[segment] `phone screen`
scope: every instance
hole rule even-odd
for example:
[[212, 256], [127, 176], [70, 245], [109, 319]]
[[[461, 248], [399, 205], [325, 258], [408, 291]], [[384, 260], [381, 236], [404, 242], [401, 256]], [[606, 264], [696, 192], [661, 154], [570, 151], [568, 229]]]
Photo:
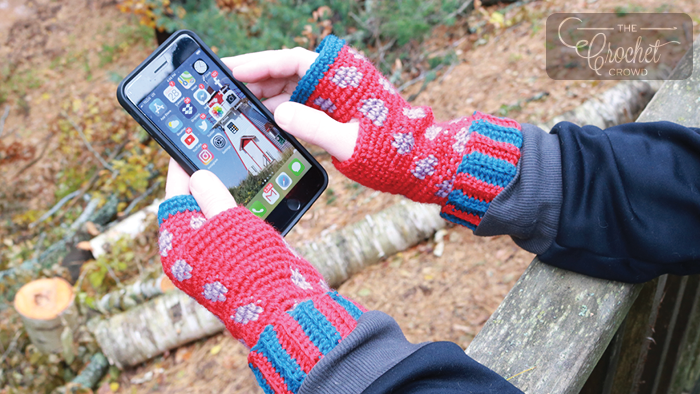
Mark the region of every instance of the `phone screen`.
[[201, 49], [197, 49], [137, 104], [139, 108], [187, 158], [199, 168], [211, 171], [220, 178], [232, 194], [238, 204], [245, 205], [253, 214], [265, 219], [308, 171], [311, 165], [294, 147], [283, 134], [244, 94]]

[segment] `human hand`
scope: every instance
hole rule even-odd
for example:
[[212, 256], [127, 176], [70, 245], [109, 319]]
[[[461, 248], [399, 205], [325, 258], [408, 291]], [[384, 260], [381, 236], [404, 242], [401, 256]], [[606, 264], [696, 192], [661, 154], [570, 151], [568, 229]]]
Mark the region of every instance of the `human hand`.
[[[236, 77], [249, 83], [254, 93], [270, 99], [277, 123], [295, 136], [323, 147], [333, 155], [336, 168], [351, 179], [377, 190], [403, 195], [415, 201], [442, 205], [441, 216], [475, 230], [491, 202], [515, 178], [523, 138], [517, 122], [480, 113], [448, 122], [436, 123], [430, 107], [413, 107], [405, 101], [388, 80], [363, 56], [336, 37], [330, 36], [324, 39], [315, 54], [300, 49], [264, 52], [227, 59]], [[288, 99], [305, 104], [312, 109], [280, 103]], [[320, 115], [318, 110], [328, 113], [327, 117]]]
[[235, 78], [246, 83], [249, 90], [258, 97], [267, 99], [262, 103], [274, 114], [276, 123], [289, 133], [302, 140], [319, 146], [328, 152], [338, 160], [343, 161], [351, 157], [358, 134], [359, 126], [357, 122], [342, 123], [335, 120], [320, 110], [289, 101], [298, 83], [318, 57], [317, 53], [300, 48], [273, 50], [241, 55], [221, 59], [231, 69]]
[[233, 336], [252, 349], [247, 360], [265, 392], [285, 393], [297, 391], [306, 376], [321, 357], [329, 352], [356, 327], [358, 319], [365, 309], [330, 289], [314, 267], [291, 249], [277, 231], [245, 208], [236, 204], [226, 187], [213, 173], [203, 170], [195, 172], [191, 177], [171, 158], [166, 187], [166, 200], [159, 207], [158, 219], [160, 227], [159, 250], [164, 271], [175, 285], [217, 316]]

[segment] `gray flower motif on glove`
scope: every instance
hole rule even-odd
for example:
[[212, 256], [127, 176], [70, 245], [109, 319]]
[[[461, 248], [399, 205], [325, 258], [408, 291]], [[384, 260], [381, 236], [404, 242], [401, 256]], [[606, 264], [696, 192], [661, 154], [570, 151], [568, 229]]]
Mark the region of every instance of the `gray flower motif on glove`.
[[342, 67], [338, 68], [335, 74], [330, 81], [342, 88], [345, 88], [349, 86], [358, 87], [363, 75], [362, 73], [358, 71], [356, 67]]
[[320, 109], [330, 114], [334, 112], [337, 108], [330, 99], [326, 99], [319, 97], [314, 100], [314, 104], [320, 107]]
[[384, 121], [387, 119], [388, 111], [383, 101], [379, 99], [371, 98], [371, 99], [362, 100], [363, 106], [358, 110], [362, 113], [369, 119], [378, 127], [382, 126]]
[[224, 285], [217, 281], [216, 282], [210, 283], [204, 285], [204, 292], [202, 293], [206, 299], [214, 302], [219, 301], [223, 301], [227, 300], [224, 294], [228, 292], [228, 289]]
[[173, 275], [177, 280], [181, 282], [192, 277], [191, 272], [193, 268], [188, 264], [187, 264], [185, 260], [177, 260], [174, 265], [170, 268]]
[[308, 290], [313, 288], [312, 287], [307, 281], [304, 276], [300, 273], [298, 269], [292, 269], [291, 272], [292, 272], [291, 279], [294, 284], [295, 285], [300, 288], [304, 290]]
[[158, 242], [159, 246], [160, 256], [167, 257], [169, 250], [172, 250], [172, 246], [173, 234], [166, 230], [164, 230], [160, 233]]
[[434, 167], [438, 164], [438, 159], [432, 154], [427, 157], [416, 162], [416, 167], [411, 171], [414, 176], [419, 179], [423, 180], [427, 176], [431, 176], [435, 171]]
[[397, 149], [397, 153], [402, 155], [410, 152], [413, 146], [414, 142], [413, 134], [411, 132], [402, 134], [401, 133], [393, 135], [394, 139], [391, 143], [392, 146]]
[[460, 131], [456, 133], [454, 137], [456, 141], [452, 146], [456, 153], [463, 153], [470, 138], [470, 131], [465, 127], [459, 130]]
[[251, 321], [257, 321], [260, 314], [265, 310], [260, 306], [253, 304], [255, 303], [251, 303], [246, 305], [236, 308], [235, 313], [236, 314], [230, 317], [236, 322], [244, 325]]

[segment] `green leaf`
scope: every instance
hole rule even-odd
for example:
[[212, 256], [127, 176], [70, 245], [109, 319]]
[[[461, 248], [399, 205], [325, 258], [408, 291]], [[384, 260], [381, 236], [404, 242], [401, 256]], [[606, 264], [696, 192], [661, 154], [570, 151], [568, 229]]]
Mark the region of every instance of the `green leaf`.
[[88, 279], [90, 283], [94, 289], [98, 289], [102, 284], [104, 280], [107, 273], [107, 272], [106, 268], [102, 267], [100, 267], [100, 269], [91, 273], [88, 275]]

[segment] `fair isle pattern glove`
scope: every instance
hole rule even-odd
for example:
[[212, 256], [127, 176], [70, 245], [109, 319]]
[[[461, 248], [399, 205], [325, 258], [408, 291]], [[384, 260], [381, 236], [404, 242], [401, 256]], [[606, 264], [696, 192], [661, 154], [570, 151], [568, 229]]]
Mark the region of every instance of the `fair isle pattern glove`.
[[342, 163], [333, 158], [336, 168], [351, 179], [376, 190], [402, 195], [419, 202], [438, 204], [442, 206], [441, 217], [466, 226], [473, 230], [478, 226], [491, 202], [515, 176], [522, 143], [521, 127], [517, 122], [480, 113], [443, 123], [435, 123], [430, 107], [411, 107], [398, 93], [387, 79], [366, 59], [335, 36], [327, 36], [317, 49], [319, 56], [298, 84], [291, 100], [324, 111], [335, 120], [345, 123], [354, 118], [359, 120], [360, 130], [356, 146], [352, 156]]
[[356, 327], [358, 319], [365, 309], [330, 289], [316, 269], [293, 251], [273, 228], [243, 207], [232, 208], [206, 220], [193, 196], [178, 196], [161, 203], [158, 215], [160, 228], [159, 247], [163, 269], [175, 285], [217, 316], [233, 336], [250, 348], [249, 365], [265, 393], [296, 393], [312, 367]]

